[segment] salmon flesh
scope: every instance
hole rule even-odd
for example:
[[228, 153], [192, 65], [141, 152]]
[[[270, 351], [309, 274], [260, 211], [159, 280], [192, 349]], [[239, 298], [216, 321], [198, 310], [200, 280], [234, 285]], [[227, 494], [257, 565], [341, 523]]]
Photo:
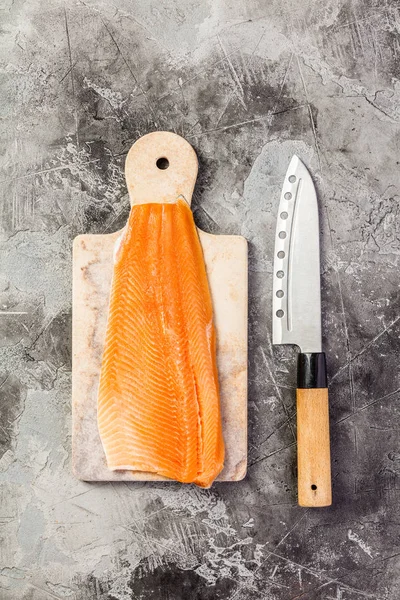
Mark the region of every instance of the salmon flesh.
[[216, 359], [216, 341], [211, 299], [202, 249], [190, 207], [182, 198], [171, 204], [153, 203], [133, 205], [128, 222], [115, 257], [106, 337], [102, 363], [98, 399], [98, 426], [109, 469], [150, 472], [178, 481], [208, 488], [223, 468], [224, 452]]

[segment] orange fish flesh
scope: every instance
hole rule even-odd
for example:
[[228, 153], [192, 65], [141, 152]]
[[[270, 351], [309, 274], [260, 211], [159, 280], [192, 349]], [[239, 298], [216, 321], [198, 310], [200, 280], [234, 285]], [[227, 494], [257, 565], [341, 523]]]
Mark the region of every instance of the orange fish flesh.
[[133, 205], [128, 222], [115, 258], [106, 337], [102, 363], [98, 399], [98, 426], [109, 469], [150, 472], [185, 483], [192, 483], [208, 488], [223, 468], [224, 452], [216, 359], [216, 337], [213, 321], [212, 304], [202, 250], [190, 206], [180, 197], [174, 204], [153, 203]]

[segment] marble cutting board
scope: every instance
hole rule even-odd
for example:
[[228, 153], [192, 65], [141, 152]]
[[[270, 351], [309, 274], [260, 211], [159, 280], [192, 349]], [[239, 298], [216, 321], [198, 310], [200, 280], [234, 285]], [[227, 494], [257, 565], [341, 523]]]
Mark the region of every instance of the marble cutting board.
[[[73, 306], [72, 425], [72, 464], [75, 477], [87, 481], [156, 481], [165, 478], [150, 473], [126, 471], [112, 471], [108, 469], [97, 426], [97, 393], [106, 327], [113, 266], [114, 246], [121, 234], [120, 232], [102, 235], [81, 235], [74, 239], [73, 254]], [[203, 250], [213, 303], [214, 317], [217, 334], [217, 360], [219, 376], [223, 429], [226, 451], [225, 466], [217, 481], [237, 481], [245, 476], [247, 465], [247, 306], [248, 300], [247, 277], [247, 242], [242, 236], [214, 235], [198, 230]], [[190, 203], [197, 175], [198, 164], [196, 155], [191, 145], [178, 135], [167, 132], [154, 132], [139, 139], [132, 147], [127, 157], [125, 171], [131, 204], [157, 201], [172, 202], [181, 195]]]

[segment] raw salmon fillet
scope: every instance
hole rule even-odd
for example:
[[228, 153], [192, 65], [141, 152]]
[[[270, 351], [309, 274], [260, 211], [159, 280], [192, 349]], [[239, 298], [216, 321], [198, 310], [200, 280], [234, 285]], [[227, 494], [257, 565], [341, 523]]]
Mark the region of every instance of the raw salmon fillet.
[[115, 260], [106, 337], [102, 362], [98, 401], [98, 425], [109, 468], [113, 470], [131, 470], [155, 473], [185, 483], [192, 482], [208, 488], [223, 468], [224, 454], [216, 361], [216, 344], [210, 295], [202, 250], [190, 207], [182, 198], [172, 204], [150, 203], [133, 206]]

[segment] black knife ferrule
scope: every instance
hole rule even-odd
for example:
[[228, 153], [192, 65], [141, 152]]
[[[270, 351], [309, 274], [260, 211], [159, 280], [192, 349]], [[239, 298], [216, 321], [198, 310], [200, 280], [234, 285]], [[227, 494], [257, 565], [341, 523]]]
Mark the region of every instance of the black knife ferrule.
[[326, 362], [325, 353], [321, 352], [319, 353], [300, 353], [298, 359], [297, 387], [301, 389], [318, 388], [327, 388]]

